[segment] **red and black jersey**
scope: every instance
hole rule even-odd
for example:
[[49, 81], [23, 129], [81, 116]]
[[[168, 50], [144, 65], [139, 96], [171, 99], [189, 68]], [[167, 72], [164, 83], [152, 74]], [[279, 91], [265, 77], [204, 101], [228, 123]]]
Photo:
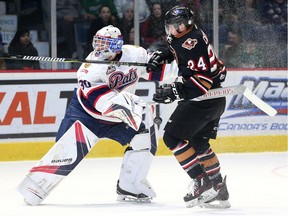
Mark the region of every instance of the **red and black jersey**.
[[179, 70], [178, 75], [183, 77], [183, 83], [177, 83], [179, 90], [183, 95], [184, 99], [191, 99], [197, 97], [206, 93], [209, 89], [218, 88], [225, 79], [226, 75], [226, 70], [222, 62], [218, 60], [208, 39], [204, 32], [195, 25], [185, 31], [180, 33], [177, 37], [171, 36], [168, 37], [168, 43], [171, 51], [174, 57], [177, 62]]

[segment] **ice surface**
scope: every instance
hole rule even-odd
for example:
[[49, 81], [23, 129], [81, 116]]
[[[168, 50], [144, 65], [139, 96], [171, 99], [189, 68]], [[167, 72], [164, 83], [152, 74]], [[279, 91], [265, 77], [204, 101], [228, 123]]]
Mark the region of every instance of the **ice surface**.
[[157, 193], [157, 197], [150, 204], [138, 203], [120, 203], [116, 201], [116, 182], [118, 178], [122, 158], [88, 159], [83, 160], [77, 168], [56, 187], [42, 204], [38, 206], [26, 206], [21, 195], [15, 189], [24, 177], [26, 173], [37, 161], [13, 162], [0, 162], [0, 216], [58, 216], [63, 215], [76, 216], [106, 216], [110, 215], [121, 216], [153, 216], [184, 216], [199, 215], [203, 216], [212, 215], [226, 216], [259, 215], [267, 215], [288, 216], [288, 152], [281, 153], [256, 153], [219, 154], [218, 157], [222, 165], [222, 174], [227, 175], [227, 182], [230, 195], [231, 208], [223, 210], [202, 209], [198, 207], [190, 208], [186, 208], [183, 199], [190, 179], [177, 163], [174, 157], [170, 156], [157, 156], [154, 161], [148, 178]]

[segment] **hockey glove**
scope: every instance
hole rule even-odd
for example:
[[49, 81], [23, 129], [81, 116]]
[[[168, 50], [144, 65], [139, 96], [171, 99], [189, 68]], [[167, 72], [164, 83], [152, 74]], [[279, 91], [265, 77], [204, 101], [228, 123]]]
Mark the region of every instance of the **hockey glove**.
[[156, 72], [156, 73], [160, 71], [161, 71], [162, 65], [163, 64], [165, 59], [165, 55], [163, 51], [159, 50], [155, 51], [149, 60], [147, 64], [146, 70], [149, 74], [152, 70], [152, 72]]
[[168, 104], [173, 102], [176, 100], [180, 100], [181, 98], [178, 91], [176, 87], [176, 83], [172, 83], [170, 84], [164, 84], [156, 89], [156, 94], [153, 95], [153, 101], [158, 102], [156, 103], [161, 103]]

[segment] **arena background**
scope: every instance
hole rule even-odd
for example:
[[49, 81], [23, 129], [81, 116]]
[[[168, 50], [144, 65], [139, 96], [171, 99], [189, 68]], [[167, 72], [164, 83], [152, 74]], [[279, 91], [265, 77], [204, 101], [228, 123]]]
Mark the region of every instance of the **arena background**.
[[[164, 13], [173, 6], [180, 3], [194, 10], [195, 22], [206, 34], [214, 48], [215, 52], [228, 68], [228, 74], [225, 86], [241, 84], [247, 86], [260, 98], [278, 110], [277, 116], [270, 117], [262, 113], [241, 96], [235, 96], [227, 97], [227, 106], [219, 126], [218, 139], [210, 141], [215, 152], [246, 152], [287, 151], [287, 94], [287, 0], [282, 6], [286, 7], [273, 10], [267, 10], [271, 2], [267, 0], [241, 1], [225, 1], [195, 0], [187, 1], [161, 0]], [[76, 85], [76, 69], [80, 67], [78, 63], [40, 62], [41, 71], [19, 70], [15, 71], [7, 70], [3, 65], [4, 60], [0, 58], [0, 161], [27, 160], [38, 160], [53, 146], [55, 135], [70, 99], [73, 89]], [[61, 1], [51, 0], [10, 0], [0, 2], [0, 51], [8, 52], [8, 47], [16, 31], [21, 28], [26, 28], [30, 30], [30, 39], [38, 51], [39, 56], [64, 57], [61, 54], [63, 38], [57, 34], [57, 3]], [[74, 30], [77, 55], [75, 59], [82, 59], [86, 57], [85, 51], [87, 36], [91, 20], [75, 19], [74, 24]], [[144, 1], [134, 0], [134, 36], [134, 44], [143, 46], [140, 33], [142, 17], [148, 18], [151, 13], [150, 6], [156, 1], [146, 0], [148, 7], [141, 7]], [[223, 51], [227, 45], [231, 45], [228, 40], [230, 26], [242, 31], [238, 36], [242, 36], [240, 45], [246, 46], [239, 56], [229, 56], [238, 64], [230, 67]], [[110, 140], [101, 140], [87, 157], [107, 157], [122, 156], [125, 148]], [[159, 129], [160, 139], [157, 155], [169, 155], [170, 153], [163, 144], [161, 137], [165, 123], [175, 107], [175, 103], [170, 105], [157, 105], [157, 113], [164, 120]], [[151, 101], [157, 83], [150, 82], [142, 82], [136, 92], [147, 101]], [[87, 11], [98, 15], [97, 7], [93, 4], [100, 1], [80, 0]], [[286, 12], [286, 18], [280, 18]], [[152, 43], [147, 49], [153, 49]], [[275, 14], [280, 9], [281, 14]]]
[[[77, 86], [76, 75], [76, 71], [72, 70], [44, 71], [24, 71], [26, 72], [13, 71], [9, 73], [0, 73], [0, 161], [29, 160], [35, 160], [39, 159], [51, 148], [54, 143], [55, 134], [64, 115], [67, 106], [71, 97], [73, 89]], [[225, 86], [237, 85], [241, 84], [246, 86], [250, 89], [260, 98], [275, 108], [278, 112], [276, 116], [271, 117], [263, 113], [248, 101], [241, 95], [227, 97], [226, 110], [220, 122], [219, 128], [218, 139], [210, 141], [214, 150], [219, 153], [232, 152], [254, 152], [277, 151], [287, 151], [287, 71], [279, 69], [254, 69], [252, 70], [229, 70]], [[111, 140], [104, 139], [99, 141], [92, 151], [86, 157], [109, 157], [122, 156], [125, 149], [126, 148]], [[163, 121], [159, 129], [159, 133], [160, 137], [157, 155], [170, 155], [171, 153], [162, 142], [163, 127], [175, 107], [176, 103], [168, 105], [157, 105], [157, 115], [161, 117]], [[137, 89], [136, 94], [140, 95], [145, 101], [151, 101], [152, 96], [155, 91], [156, 83], [144, 81], [140, 83]]]

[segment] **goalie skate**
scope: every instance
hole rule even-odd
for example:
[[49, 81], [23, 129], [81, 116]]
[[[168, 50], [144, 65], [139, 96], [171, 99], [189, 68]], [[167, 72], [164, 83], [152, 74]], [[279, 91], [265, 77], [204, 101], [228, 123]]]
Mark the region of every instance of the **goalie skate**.
[[225, 176], [222, 182], [216, 185], [215, 189], [218, 191], [218, 195], [213, 199], [207, 202], [203, 203], [199, 205], [201, 208], [205, 208], [220, 209], [230, 208], [231, 206], [231, 205], [228, 199], [229, 199], [229, 194], [227, 189], [226, 180], [226, 176]]
[[131, 193], [120, 188], [119, 183], [117, 183], [117, 195], [118, 193], [117, 201], [124, 202], [139, 202], [150, 203], [152, 199], [152, 197], [150, 197], [142, 193], [138, 194]]

